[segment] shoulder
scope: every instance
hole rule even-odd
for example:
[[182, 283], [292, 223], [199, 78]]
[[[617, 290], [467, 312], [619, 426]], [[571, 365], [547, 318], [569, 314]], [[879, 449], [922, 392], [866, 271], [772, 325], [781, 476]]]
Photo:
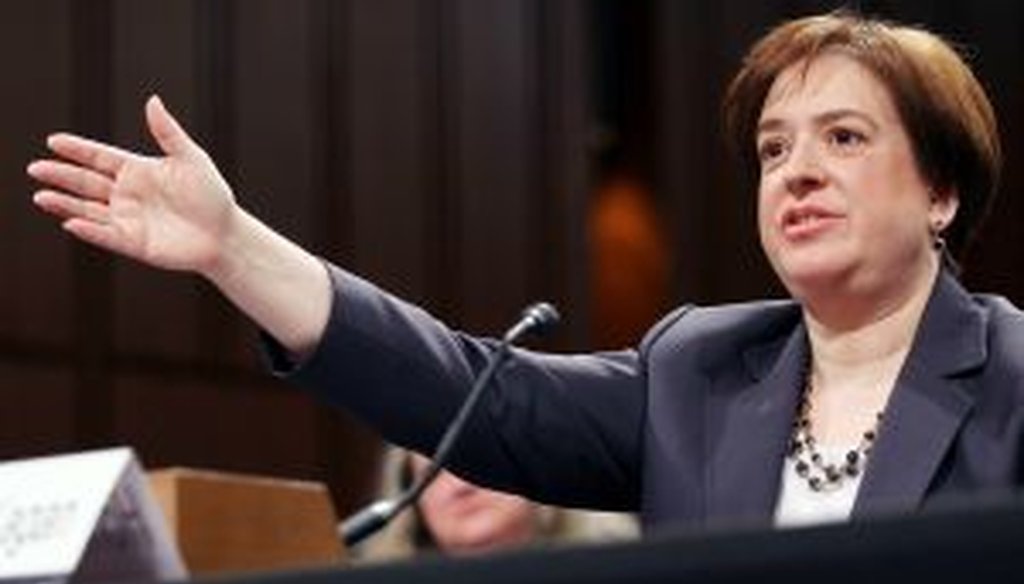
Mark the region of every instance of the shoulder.
[[798, 304], [791, 300], [765, 300], [759, 301], [703, 307], [694, 305], [682, 306], [665, 317], [648, 332], [641, 345], [641, 353], [649, 357], [660, 352], [699, 346], [702, 352], [709, 353], [732, 352], [728, 349], [745, 347], [753, 343], [762, 343], [777, 338], [788, 336], [801, 321], [801, 312]]
[[1004, 297], [987, 294], [971, 294], [971, 304], [981, 313], [984, 324], [981, 342], [983, 348], [983, 359], [977, 368], [958, 375], [972, 402], [971, 428], [983, 439], [987, 452], [997, 452], [995, 444], [1003, 444], [1003, 440], [1012, 441], [1012, 452], [1018, 452], [1022, 443], [1020, 433], [1024, 423], [1024, 312]]
[[987, 346], [990, 359], [997, 363], [1009, 366], [1024, 380], [1024, 312], [1005, 297], [987, 294], [973, 294], [972, 298], [977, 306], [985, 313], [987, 322]]
[[996, 331], [1013, 339], [1020, 340], [1024, 339], [1024, 312], [1008, 299], [1002, 296], [991, 294], [972, 294], [972, 298], [976, 305], [987, 313], [990, 325]]

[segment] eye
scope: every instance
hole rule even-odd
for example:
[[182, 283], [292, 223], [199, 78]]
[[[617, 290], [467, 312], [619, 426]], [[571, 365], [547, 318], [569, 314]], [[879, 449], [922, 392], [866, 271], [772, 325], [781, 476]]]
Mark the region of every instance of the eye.
[[758, 157], [762, 164], [770, 163], [781, 158], [785, 153], [787, 149], [786, 141], [780, 137], [773, 137], [761, 141], [757, 149]]
[[859, 150], [865, 144], [867, 140], [866, 136], [860, 132], [849, 128], [841, 127], [837, 127], [829, 130], [828, 135], [828, 141], [830, 145], [844, 152], [851, 152]]

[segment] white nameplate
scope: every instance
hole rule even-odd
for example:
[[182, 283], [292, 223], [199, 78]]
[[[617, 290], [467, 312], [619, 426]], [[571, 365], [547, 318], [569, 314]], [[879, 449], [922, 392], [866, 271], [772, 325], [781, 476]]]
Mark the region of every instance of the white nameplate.
[[0, 580], [23, 582], [82, 582], [151, 581], [181, 579], [187, 575], [182, 561], [165, 525], [163, 516], [150, 495], [141, 469], [130, 448], [118, 448], [106, 450], [0, 463]]

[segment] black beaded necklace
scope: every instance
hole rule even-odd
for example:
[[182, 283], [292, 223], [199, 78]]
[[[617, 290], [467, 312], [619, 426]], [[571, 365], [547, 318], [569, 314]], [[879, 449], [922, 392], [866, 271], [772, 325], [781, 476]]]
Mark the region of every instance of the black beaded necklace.
[[877, 413], [874, 425], [862, 434], [861, 440], [855, 448], [848, 451], [840, 462], [826, 461], [817, 449], [816, 441], [811, 432], [810, 413], [811, 409], [810, 396], [812, 390], [811, 375], [808, 373], [789, 449], [788, 458], [794, 462], [797, 475], [805, 480], [812, 491], [821, 492], [836, 490], [848, 479], [853, 479], [862, 473], [865, 466], [883, 416], [882, 412]]

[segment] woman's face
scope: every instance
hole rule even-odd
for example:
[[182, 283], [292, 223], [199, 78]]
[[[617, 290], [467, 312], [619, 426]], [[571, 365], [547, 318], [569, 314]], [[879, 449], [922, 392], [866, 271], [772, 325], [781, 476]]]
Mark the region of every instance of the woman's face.
[[[424, 493], [419, 502], [419, 510], [439, 549], [452, 554], [480, 552], [527, 544], [534, 536], [537, 523], [536, 514], [536, 505], [523, 498], [475, 486], [447, 472], [442, 472], [437, 479]], [[412, 462], [414, 472], [420, 473], [427, 463], [426, 458], [415, 455]]]
[[929, 227], [945, 227], [952, 220], [956, 207], [956, 193], [933, 193], [919, 172], [910, 141], [888, 90], [873, 73], [849, 57], [834, 53], [817, 57], [806, 70], [801, 62], [782, 71], [769, 91], [758, 124], [757, 145], [761, 166], [759, 194], [759, 228], [762, 245], [770, 261], [791, 294], [800, 299], [847, 294], [891, 296], [908, 283], [919, 282], [939, 265], [933, 249]]

